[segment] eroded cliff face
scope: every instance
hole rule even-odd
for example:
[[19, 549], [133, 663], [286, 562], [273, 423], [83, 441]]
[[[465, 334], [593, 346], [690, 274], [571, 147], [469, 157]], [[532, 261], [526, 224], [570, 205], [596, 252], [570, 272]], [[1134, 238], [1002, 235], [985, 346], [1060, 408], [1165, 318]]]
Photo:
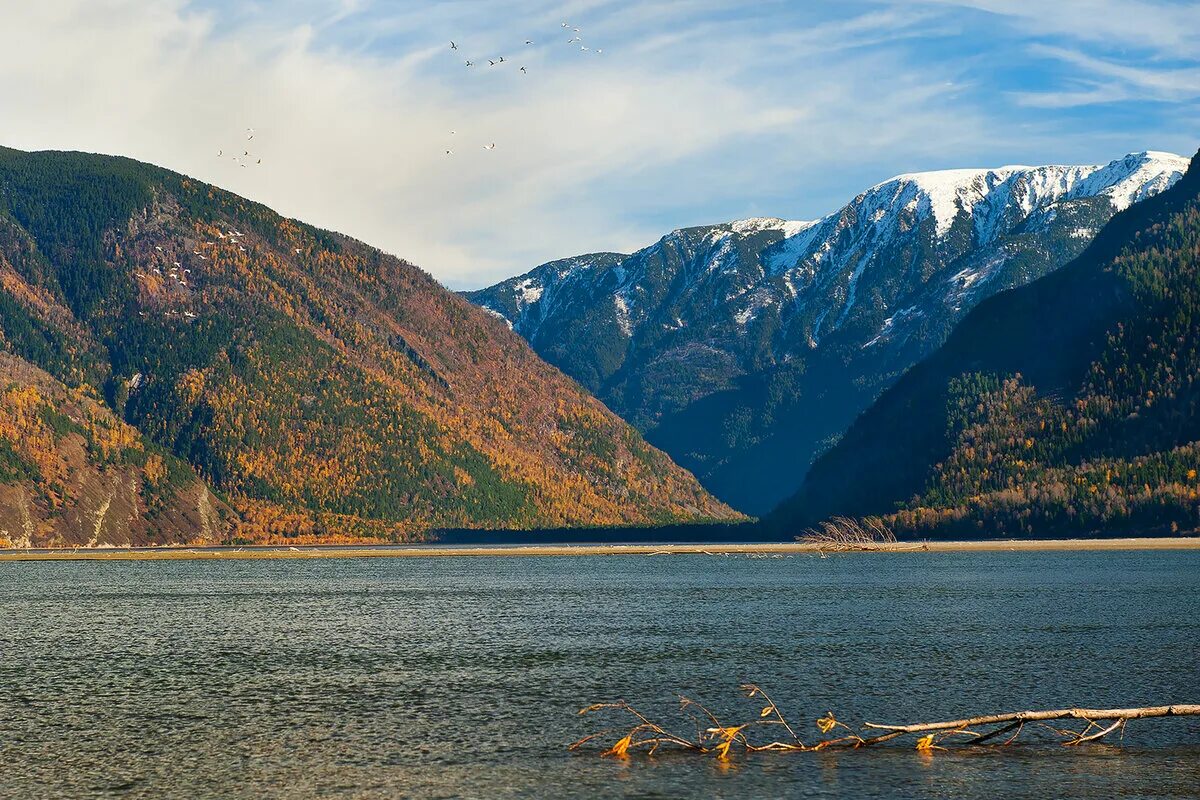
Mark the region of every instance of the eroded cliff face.
[[72, 390], [22, 358], [0, 352], [0, 547], [87, 547], [217, 543], [228, 540], [236, 516], [184, 463], [146, 442], [136, 430], [121, 421], [86, 391]]

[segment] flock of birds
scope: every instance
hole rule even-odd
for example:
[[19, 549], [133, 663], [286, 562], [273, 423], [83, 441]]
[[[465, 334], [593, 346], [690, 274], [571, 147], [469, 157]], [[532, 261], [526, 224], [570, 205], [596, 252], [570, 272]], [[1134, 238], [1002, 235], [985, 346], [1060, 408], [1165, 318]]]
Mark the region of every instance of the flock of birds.
[[[260, 167], [264, 160], [256, 153], [252, 153], [249, 144], [243, 144], [227, 155], [225, 148], [218, 149], [217, 159], [229, 159], [240, 168]], [[560, 23], [563, 31], [571, 35], [566, 44], [571, 46], [578, 45], [580, 52], [589, 52], [600, 56], [604, 52], [602, 48], [593, 49], [584, 43], [582, 29], [564, 20]], [[494, 57], [485, 59], [489, 68], [499, 67], [511, 63], [502, 54]], [[244, 131], [245, 143], [255, 140], [255, 130], [248, 126]], [[496, 142], [492, 141], [481, 145], [485, 151], [494, 151], [497, 147]], [[459, 51], [459, 44], [452, 40], [448, 43], [450, 50], [455, 52]], [[464, 63], [466, 68], [474, 68], [478, 62], [467, 58]], [[447, 146], [444, 151], [446, 156], [454, 155], [455, 151], [452, 146]], [[528, 74], [528, 66], [521, 65], [518, 71], [524, 75]], [[536, 43], [531, 39], [524, 39], [524, 46], [532, 46]], [[451, 130], [449, 134], [454, 137], [457, 131]]]
[[[231, 229], [226, 232], [217, 231], [217, 237], [222, 241], [201, 241], [192, 246], [191, 255], [200, 261], [207, 261], [210, 257], [205, 254], [205, 249], [212, 249], [224, 244], [237, 248], [238, 252], [247, 252], [243, 241], [247, 234]], [[153, 266], [150, 271], [170, 285], [186, 290], [191, 286], [190, 281], [193, 270], [189, 267], [184, 267], [180, 260], [171, 260], [171, 266]], [[166, 317], [181, 316], [193, 320], [197, 315], [190, 311], [181, 312], [169, 310], [164, 313]], [[159, 257], [165, 260], [172, 257], [166, 255], [163, 247], [156, 245], [154, 248]], [[145, 273], [138, 271], [139, 277], [149, 277]], [[140, 316], [147, 317], [147, 312], [141, 310]], [[185, 252], [188, 246], [185, 241], [182, 245]]]
[[[228, 157], [234, 162], [242, 168], [246, 168], [249, 166], [260, 166], [262, 163], [262, 158], [256, 155], [252, 155], [248, 148], [250, 145], [245, 145], [240, 155], [235, 154]], [[245, 128], [245, 140], [248, 142], [253, 140], [255, 136], [255, 132], [253, 128]], [[223, 148], [218, 150], [217, 158], [226, 158], [226, 156]]]
[[[583, 43], [582, 28], [572, 26], [569, 22], [563, 21], [560, 27], [574, 35], [566, 41], [568, 45], [578, 44], [580, 52], [591, 52], [597, 55], [603, 54], [603, 48], [593, 49]], [[512, 62], [507, 61], [502, 54], [493, 58], [486, 59], [489, 68], [498, 67]], [[491, 151], [496, 149], [496, 142], [491, 142], [483, 145], [484, 150]], [[467, 58], [464, 63], [466, 68], [472, 68], [476, 66], [477, 62]], [[451, 51], [459, 51], [459, 46], [455, 41], [451, 40], [448, 45]], [[456, 151], [451, 147], [445, 147], [445, 156], [451, 156]], [[519, 72], [524, 75], [528, 73], [528, 67], [523, 65], [519, 67]], [[524, 46], [531, 46], [535, 44], [533, 39], [524, 39]], [[456, 135], [456, 131], [452, 130], [448, 133], [452, 136]]]

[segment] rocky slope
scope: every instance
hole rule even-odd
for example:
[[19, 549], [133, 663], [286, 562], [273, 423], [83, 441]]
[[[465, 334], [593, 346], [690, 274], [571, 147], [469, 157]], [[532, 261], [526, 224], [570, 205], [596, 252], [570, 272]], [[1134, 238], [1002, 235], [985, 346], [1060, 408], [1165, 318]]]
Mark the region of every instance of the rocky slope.
[[899, 532], [913, 536], [1025, 536], [1160, 533], [1200, 529], [1200, 216], [1200, 156], [1172, 189], [1116, 215], [1078, 259], [1050, 276], [985, 301], [964, 319], [943, 347], [909, 372], [856, 421], [839, 443], [816, 462], [799, 493], [781, 507], [770, 524], [789, 532], [834, 514], [885, 514]]
[[1148, 151], [1096, 166], [1009, 167], [902, 175], [868, 189], [838, 211], [815, 222], [756, 219], [676, 231], [633, 255], [602, 253], [554, 262], [469, 296], [475, 302], [505, 317], [547, 360], [565, 370], [694, 473], [719, 497], [746, 511], [763, 513], [797, 487], [813, 457], [834, 442], [860, 411], [910, 366], [942, 343], [959, 319], [983, 298], [1045, 275], [1078, 255], [1114, 213], [1173, 184], [1186, 168], [1186, 158]]
[[429, 527], [523, 527], [642, 524], [737, 518], [684, 472], [569, 379], [537, 357], [505, 324], [444, 289], [418, 268], [351, 239], [280, 217], [264, 207], [175, 173], [124, 159], [72, 153], [26, 153], [0, 148], [0, 325], [5, 349], [47, 372], [72, 389], [95, 395], [151, 442], [189, 463], [238, 513], [234, 538], [404, 538]]
[[144, 439], [137, 430], [119, 420], [86, 389], [71, 390], [40, 369], [11, 354], [0, 352], [0, 547], [125, 546], [158, 543], [218, 543], [228, 539], [235, 519], [230, 509], [199, 480], [189, 466]]

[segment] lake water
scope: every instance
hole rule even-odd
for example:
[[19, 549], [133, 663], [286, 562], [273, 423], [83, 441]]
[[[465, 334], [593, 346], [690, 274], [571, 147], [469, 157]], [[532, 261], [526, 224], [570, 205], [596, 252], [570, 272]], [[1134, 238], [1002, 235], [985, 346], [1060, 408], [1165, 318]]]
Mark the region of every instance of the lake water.
[[746, 718], [758, 708], [737, 693], [741, 682], [759, 681], [810, 735], [814, 718], [831, 709], [844, 721], [914, 721], [1023, 708], [1200, 702], [1200, 552], [843, 555], [770, 558], [691, 556], [0, 563], [0, 796], [5, 797], [835, 797], [1196, 797], [1200, 790], [1200, 719], [1132, 722], [1122, 742], [1072, 749], [1047, 744], [922, 756], [907, 745], [862, 751], [738, 756], [727, 767], [702, 757], [670, 754], [622, 761], [566, 752], [565, 746], [603, 723], [574, 713], [592, 701], [623, 698], [672, 719], [679, 691]]

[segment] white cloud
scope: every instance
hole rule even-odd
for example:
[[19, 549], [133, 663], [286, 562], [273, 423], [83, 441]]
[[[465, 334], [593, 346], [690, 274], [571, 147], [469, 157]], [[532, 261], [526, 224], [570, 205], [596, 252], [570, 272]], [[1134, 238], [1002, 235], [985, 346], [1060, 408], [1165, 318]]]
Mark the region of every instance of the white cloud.
[[[922, 109], [901, 107], [913, 89], [900, 74], [876, 82], [851, 63], [842, 74], [819, 65], [794, 67], [807, 48], [829, 62], [833, 35], [878, 36], [897, 21], [895, 13], [791, 41], [784, 59], [754, 50], [762, 45], [736, 23], [692, 22], [672, 4], [529, 3], [519, 13], [475, 19], [479, 5], [450, 4], [430, 13], [410, 3], [381, 9], [355, 2], [312, 3], [277, 15], [262, 8], [198, 9], [179, 0], [150, 3], [127, 0], [45, 0], [6, 10], [0, 42], [0, 108], [6, 121], [5, 143], [29, 149], [66, 148], [125, 154], [193, 174], [323, 226], [342, 230], [410, 258], [451, 284], [480, 283], [547, 259], [590, 249], [638, 246], [658, 233], [657, 222], [641, 223], [597, 186], [620, 179], [633, 207], [660, 209], [693, 203], [697, 191], [718, 192], [772, 170], [773, 162], [812, 163], [818, 158], [850, 157], [855, 147], [895, 142], [895, 128], [883, 128], [883, 114]], [[237, 148], [245, 126], [257, 128], [254, 151], [265, 159], [259, 171], [216, 160], [216, 150]], [[567, 46], [558, 18], [587, 22], [587, 53]], [[776, 60], [786, 73], [759, 81], [750, 66]], [[485, 57], [508, 52], [507, 64], [488, 69]], [[461, 62], [472, 53], [480, 65], [467, 70]], [[457, 54], [447, 48], [448, 38], [461, 39]], [[529, 49], [519, 43], [527, 34], [539, 43]]]
[[[634, 249], [673, 227], [754, 213], [815, 216], [873, 180], [910, 169], [973, 165], [1021, 132], [1026, 143], [1067, 138], [1022, 132], [972, 90], [968, 59], [912, 59], [923, 38], [952, 34], [957, 23], [935, 7], [865, 6], [863, 12], [816, 15], [810, 24], [782, 23], [780, 5], [749, 6], [729, 0], [630, 3], [607, 0], [418, 3], [347, 0], [239, 3], [228, 0], [43, 0], [6, 8], [0, 34], [0, 115], [5, 121], [2, 144], [29, 149], [63, 148], [123, 154], [171, 167], [264, 202], [284, 213], [355, 236], [416, 262], [451, 286], [479, 286], [551, 259], [590, 250]], [[249, 125], [257, 130], [251, 151], [264, 158], [262, 169], [242, 169], [215, 154], [244, 144], [240, 132]], [[567, 46], [561, 19], [583, 26], [588, 52]], [[502, 54], [507, 63], [490, 69], [485, 58]], [[1022, 150], [1005, 160], [1038, 158]]]

